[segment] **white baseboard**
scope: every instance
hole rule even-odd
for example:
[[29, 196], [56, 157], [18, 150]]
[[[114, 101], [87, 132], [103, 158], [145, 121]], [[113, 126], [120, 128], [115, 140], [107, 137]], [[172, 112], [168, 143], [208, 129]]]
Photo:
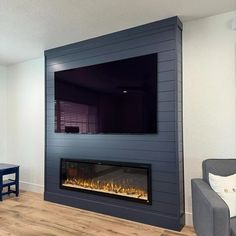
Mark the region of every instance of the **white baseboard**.
[[185, 224], [189, 226], [193, 226], [192, 214], [193, 213], [185, 212]]
[[22, 181], [18, 182], [20, 183], [20, 189], [23, 190], [33, 192], [39, 193], [43, 193], [44, 191], [44, 186], [42, 185], [31, 183]]

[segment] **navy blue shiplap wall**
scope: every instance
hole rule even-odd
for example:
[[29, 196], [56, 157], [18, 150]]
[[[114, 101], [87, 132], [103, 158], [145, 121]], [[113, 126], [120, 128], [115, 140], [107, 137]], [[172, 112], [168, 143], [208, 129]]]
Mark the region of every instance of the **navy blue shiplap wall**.
[[[184, 223], [184, 197], [183, 174], [182, 127], [182, 31], [182, 24], [176, 16], [168, 19], [144, 25], [92, 39], [50, 50], [45, 52], [46, 64], [46, 140], [45, 167], [45, 200], [55, 202], [128, 219], [173, 229], [181, 229]], [[158, 134], [126, 135], [78, 135], [58, 133], [54, 133], [54, 73], [58, 71], [138, 56], [145, 55], [157, 52], [158, 62], [157, 90], [158, 115]], [[59, 170], [60, 158], [91, 159], [148, 163], [152, 164], [152, 205], [147, 205], [79, 192], [65, 190], [59, 188]]]

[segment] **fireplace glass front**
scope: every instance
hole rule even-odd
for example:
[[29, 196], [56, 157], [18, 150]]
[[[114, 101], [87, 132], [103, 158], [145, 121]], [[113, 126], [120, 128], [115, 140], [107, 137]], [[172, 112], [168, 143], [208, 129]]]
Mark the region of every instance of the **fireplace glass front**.
[[151, 165], [147, 164], [138, 163], [116, 162], [107, 161], [87, 160], [61, 159], [60, 188], [64, 189], [73, 190], [96, 194], [112, 197], [144, 203], [151, 204]]

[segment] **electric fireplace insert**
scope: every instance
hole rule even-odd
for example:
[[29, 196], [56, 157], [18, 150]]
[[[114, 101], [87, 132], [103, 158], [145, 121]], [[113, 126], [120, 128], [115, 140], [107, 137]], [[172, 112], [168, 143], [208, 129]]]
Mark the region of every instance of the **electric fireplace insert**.
[[60, 188], [65, 189], [72, 190], [101, 195], [148, 204], [151, 204], [151, 164], [136, 163], [118, 162], [110, 161], [88, 160], [61, 159], [60, 176]]

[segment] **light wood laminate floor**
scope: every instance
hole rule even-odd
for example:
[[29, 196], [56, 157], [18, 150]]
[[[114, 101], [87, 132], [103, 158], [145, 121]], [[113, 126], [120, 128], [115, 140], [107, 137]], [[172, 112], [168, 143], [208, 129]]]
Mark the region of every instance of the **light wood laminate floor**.
[[20, 198], [10, 197], [5, 197], [4, 201], [0, 203], [0, 236], [16, 235], [23, 236], [104, 236], [183, 236], [195, 236], [192, 227], [186, 227], [180, 232], [176, 232], [135, 222], [125, 220], [118, 218], [69, 207], [48, 202], [43, 200], [43, 196], [40, 194], [28, 192], [21, 192]]

